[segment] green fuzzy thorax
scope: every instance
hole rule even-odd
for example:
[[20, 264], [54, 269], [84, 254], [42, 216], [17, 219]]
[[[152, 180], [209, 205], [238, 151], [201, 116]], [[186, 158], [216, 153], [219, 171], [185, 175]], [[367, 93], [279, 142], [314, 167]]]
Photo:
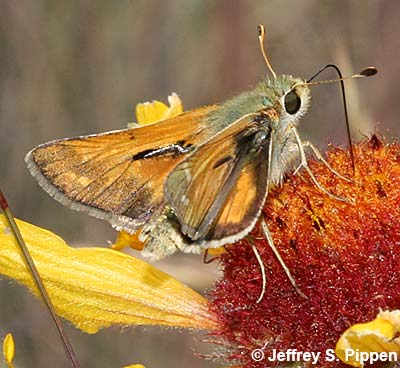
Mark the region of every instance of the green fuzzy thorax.
[[287, 75], [278, 75], [276, 79], [263, 78], [254, 89], [243, 92], [221, 104], [219, 108], [211, 113], [208, 118], [212, 123], [212, 125], [217, 131], [229, 125], [243, 116], [250, 113], [255, 113], [258, 111], [268, 108], [274, 107], [279, 113], [281, 109], [281, 98], [296, 84], [303, 83], [304, 80]]

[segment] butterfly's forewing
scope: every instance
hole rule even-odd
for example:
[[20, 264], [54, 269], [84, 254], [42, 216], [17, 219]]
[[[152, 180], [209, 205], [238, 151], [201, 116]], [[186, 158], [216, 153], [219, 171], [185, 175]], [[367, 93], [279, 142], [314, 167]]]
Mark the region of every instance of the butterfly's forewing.
[[[182, 232], [193, 240], [206, 241], [209, 246], [214, 246], [231, 241], [244, 236], [243, 232], [249, 231], [256, 221], [267, 192], [268, 180], [268, 158], [269, 138], [265, 139], [260, 147], [255, 148], [254, 143], [255, 138], [260, 131], [259, 123], [250, 117], [241, 119], [222, 131], [199, 148], [171, 172], [165, 184], [165, 192], [169, 204], [173, 209], [181, 225]], [[264, 120], [263, 127], [268, 126]]]
[[175, 166], [189, 155], [196, 146], [213, 134], [212, 130], [207, 127], [206, 116], [216, 107], [208, 106], [185, 113], [173, 118], [149, 125], [101, 134], [54, 141], [37, 147], [27, 154], [26, 160], [31, 172], [47, 192], [62, 203], [79, 210], [83, 210], [94, 216], [108, 220], [117, 228], [133, 231], [163, 210], [165, 204], [163, 185], [168, 174]]

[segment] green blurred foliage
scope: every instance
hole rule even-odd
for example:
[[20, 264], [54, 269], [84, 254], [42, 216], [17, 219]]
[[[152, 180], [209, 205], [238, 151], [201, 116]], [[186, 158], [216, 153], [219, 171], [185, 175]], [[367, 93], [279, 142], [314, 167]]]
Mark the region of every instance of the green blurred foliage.
[[[253, 85], [267, 71], [259, 50], [256, 27], [260, 22], [267, 26], [267, 51], [276, 72], [309, 77], [327, 63], [337, 63], [347, 76], [368, 65], [376, 65], [380, 74], [368, 80], [346, 82], [352, 129], [356, 138], [377, 129], [391, 139], [399, 134], [398, 118], [400, 106], [393, 98], [397, 95], [400, 44], [398, 15], [400, 10], [400, 2], [393, 0], [272, 0], [258, 1], [200, 0], [170, 1], [140, 0], [97, 1], [1, 0], [0, 9], [0, 184], [7, 196], [16, 216], [54, 231], [71, 243], [104, 244], [115, 237], [108, 224], [62, 207], [43, 192], [27, 172], [23, 159], [26, 152], [37, 144], [53, 139], [123, 128], [134, 119], [135, 103], [154, 99], [165, 100], [170, 92], [177, 92], [183, 100], [186, 109], [223, 100]], [[155, 328], [139, 328], [122, 332], [112, 328], [95, 336], [87, 336], [71, 329], [72, 339], [85, 367], [118, 367], [128, 363], [141, 362], [148, 367], [213, 367], [218, 365], [193, 357], [190, 347], [195, 345], [190, 335]], [[0, 335], [9, 330], [16, 333], [17, 362], [26, 367], [68, 366], [49, 319], [40, 304], [22, 289], [3, 280], [0, 284]], [[338, 85], [326, 85], [313, 88], [313, 105], [308, 116], [303, 119], [300, 134], [323, 148], [330, 142], [346, 145], [343, 109]], [[188, 281], [200, 290], [205, 284], [199, 276]], [[179, 268], [184, 268], [185, 258], [178, 255]], [[210, 270], [197, 259], [204, 274]], [[335, 77], [328, 71], [322, 78]]]

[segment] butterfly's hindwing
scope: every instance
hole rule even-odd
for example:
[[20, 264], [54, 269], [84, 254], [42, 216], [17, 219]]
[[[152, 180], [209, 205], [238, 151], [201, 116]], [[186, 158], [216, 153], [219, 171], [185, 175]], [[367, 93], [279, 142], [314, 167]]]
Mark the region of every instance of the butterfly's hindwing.
[[212, 243], [226, 243], [229, 239], [250, 229], [256, 221], [267, 192], [268, 180], [268, 152], [270, 139], [268, 121], [256, 121], [252, 118], [241, 119], [222, 131], [199, 148], [173, 170], [169, 176], [165, 185], [166, 196], [181, 225], [181, 231], [193, 241], [207, 241], [212, 247]]

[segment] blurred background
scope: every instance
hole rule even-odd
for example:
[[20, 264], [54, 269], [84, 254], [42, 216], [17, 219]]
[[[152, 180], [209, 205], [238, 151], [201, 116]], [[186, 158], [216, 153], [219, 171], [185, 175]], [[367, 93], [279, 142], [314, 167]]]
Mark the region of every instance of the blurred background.
[[[346, 82], [351, 126], [355, 140], [376, 130], [384, 134], [390, 140], [398, 138], [400, 129], [397, 119], [400, 114], [400, 104], [392, 101], [398, 92], [400, 48], [400, 2], [395, 0], [270, 0], [258, 1], [204, 0], [166, 1], [144, 0], [95, 1], [1, 0], [0, 6], [0, 183], [16, 216], [59, 234], [70, 244], [107, 246], [107, 240], [114, 240], [114, 233], [107, 223], [65, 208], [42, 191], [26, 170], [24, 159], [26, 152], [36, 145], [54, 139], [123, 128], [134, 119], [135, 103], [156, 99], [166, 101], [170, 92], [178, 92], [186, 109], [223, 100], [255, 84], [267, 71], [259, 49], [256, 25], [262, 22], [267, 28], [267, 51], [275, 71], [308, 78], [327, 63], [336, 63], [346, 76], [372, 64], [378, 68], [380, 74], [369, 79]], [[111, 328], [94, 335], [83, 334], [71, 327], [68, 331], [84, 367], [120, 367], [129, 363], [142, 363], [148, 368], [189, 367], [216, 367], [221, 365], [192, 356], [192, 350], [204, 351], [188, 332], [149, 327], [121, 329]], [[41, 304], [28, 294], [25, 289], [3, 278], [0, 282], [0, 338], [8, 331], [14, 332], [17, 343], [17, 364], [21, 367], [69, 367], [49, 318]], [[303, 138], [310, 140], [322, 149], [330, 142], [347, 146], [340, 90], [337, 84], [313, 87], [312, 111], [302, 120], [300, 131]], [[179, 254], [156, 264], [200, 292], [211, 288], [218, 273], [216, 265], [203, 265], [201, 257]], [[335, 77], [331, 70], [321, 75], [320, 80]]]

